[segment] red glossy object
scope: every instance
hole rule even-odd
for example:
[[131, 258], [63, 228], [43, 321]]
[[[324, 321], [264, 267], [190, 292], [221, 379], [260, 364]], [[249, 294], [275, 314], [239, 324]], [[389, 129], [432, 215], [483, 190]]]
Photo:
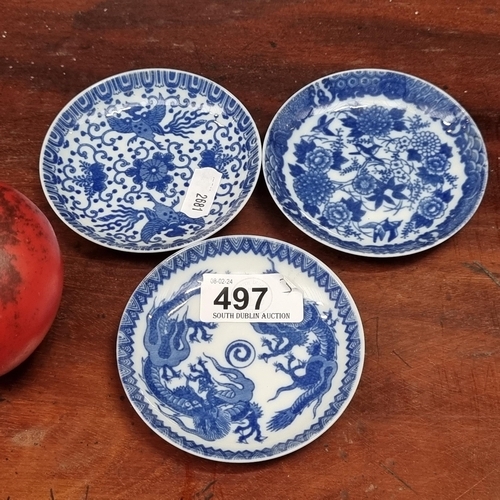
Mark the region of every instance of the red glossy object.
[[8, 185], [0, 182], [0, 376], [15, 368], [33, 352], [46, 335], [56, 316], [61, 300], [63, 284], [63, 270], [61, 253], [56, 236], [50, 223], [42, 212], [27, 197]]

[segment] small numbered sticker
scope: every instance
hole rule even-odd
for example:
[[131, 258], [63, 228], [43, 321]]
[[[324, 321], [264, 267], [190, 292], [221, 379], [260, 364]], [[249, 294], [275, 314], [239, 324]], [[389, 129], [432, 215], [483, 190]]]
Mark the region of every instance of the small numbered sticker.
[[218, 274], [206, 273], [203, 277], [201, 293], [200, 319], [205, 322], [272, 322], [297, 323], [303, 321], [303, 296], [300, 290], [287, 281], [281, 274]]
[[209, 167], [206, 167], [195, 170], [180, 211], [192, 218], [203, 217], [209, 214], [219, 186], [222, 174], [214, 168]]

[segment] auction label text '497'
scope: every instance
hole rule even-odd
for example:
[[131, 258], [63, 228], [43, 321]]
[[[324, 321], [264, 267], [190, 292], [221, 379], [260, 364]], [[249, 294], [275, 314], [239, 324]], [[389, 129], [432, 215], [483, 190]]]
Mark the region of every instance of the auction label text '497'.
[[201, 293], [200, 320], [207, 322], [291, 322], [296, 323], [303, 321], [303, 297], [301, 291], [288, 282], [283, 276], [277, 273], [263, 274], [220, 274], [206, 273], [203, 277]]

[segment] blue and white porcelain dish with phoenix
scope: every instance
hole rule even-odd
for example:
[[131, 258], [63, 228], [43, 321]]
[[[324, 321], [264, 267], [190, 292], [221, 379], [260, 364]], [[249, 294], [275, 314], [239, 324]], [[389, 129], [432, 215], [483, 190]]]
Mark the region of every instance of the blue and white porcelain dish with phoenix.
[[426, 250], [451, 237], [467, 223], [478, 208], [485, 190], [488, 170], [486, 149], [479, 130], [467, 112], [449, 95], [428, 82], [400, 72], [372, 69], [348, 71], [330, 75], [313, 82], [297, 92], [279, 110], [268, 129], [264, 143], [264, 176], [272, 197], [289, 220], [308, 235], [333, 248], [353, 254], [377, 257], [403, 256]]
[[[229, 236], [213, 238], [184, 248], [163, 261], [136, 288], [124, 310], [117, 338], [117, 360], [120, 377], [129, 401], [147, 425], [169, 443], [189, 453], [212, 460], [228, 462], [256, 462], [275, 458], [298, 450], [325, 432], [341, 415], [351, 400], [360, 379], [364, 356], [364, 340], [361, 320], [353, 300], [346, 288], [330, 269], [311, 255], [296, 247], [278, 240], [253, 236]], [[225, 322], [209, 323], [200, 321], [200, 285], [202, 277], [207, 272], [221, 274], [255, 274], [277, 272], [302, 291], [304, 298], [304, 320], [299, 323], [267, 322]]]
[[[236, 217], [251, 195], [258, 179], [261, 161], [261, 145], [256, 125], [245, 107], [229, 92], [217, 84], [201, 76], [173, 69], [142, 69], [119, 74], [98, 82], [82, 92], [66, 105], [51, 125], [44, 140], [40, 162], [40, 176], [45, 195], [58, 216], [74, 231], [99, 245], [130, 252], [157, 252], [174, 250], [212, 235]], [[210, 168], [221, 174], [209, 213], [200, 218], [180, 210], [196, 170]]]

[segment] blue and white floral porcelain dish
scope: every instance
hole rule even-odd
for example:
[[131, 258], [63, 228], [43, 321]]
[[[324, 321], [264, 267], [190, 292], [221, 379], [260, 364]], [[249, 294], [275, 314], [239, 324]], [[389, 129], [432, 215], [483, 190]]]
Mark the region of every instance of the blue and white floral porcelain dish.
[[[162, 69], [145, 69], [120, 74], [97, 83], [74, 98], [58, 115], [48, 131], [42, 148], [40, 172], [43, 189], [54, 210], [67, 225], [81, 235], [103, 246], [130, 252], [156, 252], [176, 249], [211, 236], [235, 217], [243, 207], [253, 191], [260, 171], [261, 145], [256, 125], [248, 112], [234, 96], [217, 84], [200, 76], [176, 70]], [[209, 167], [221, 174], [210, 212], [201, 218], [180, 211], [195, 171]]]
[[474, 214], [482, 198], [487, 182], [487, 155], [481, 135], [472, 119], [460, 105], [443, 91], [420, 79], [399, 72], [369, 69], [343, 72], [322, 78], [301, 89], [284, 104], [271, 123], [264, 142], [264, 175], [272, 197], [290, 221], [310, 236], [333, 248], [354, 254], [379, 257], [400, 256], [425, 250], [442, 242], [460, 230]]
[[[257, 462], [288, 454], [308, 444], [327, 430], [337, 420], [351, 400], [360, 379], [364, 356], [364, 340], [361, 319], [351, 296], [335, 274], [314, 257], [298, 248], [278, 240], [251, 236], [215, 237], [187, 247], [162, 261], [137, 287], [126, 306], [120, 323], [117, 341], [117, 359], [120, 377], [131, 404], [148, 426], [169, 443], [192, 454], [217, 461], [234, 462]], [[265, 322], [226, 322], [208, 323], [200, 321], [200, 282], [206, 272], [225, 274], [278, 273], [303, 292], [304, 318], [300, 323]]]

